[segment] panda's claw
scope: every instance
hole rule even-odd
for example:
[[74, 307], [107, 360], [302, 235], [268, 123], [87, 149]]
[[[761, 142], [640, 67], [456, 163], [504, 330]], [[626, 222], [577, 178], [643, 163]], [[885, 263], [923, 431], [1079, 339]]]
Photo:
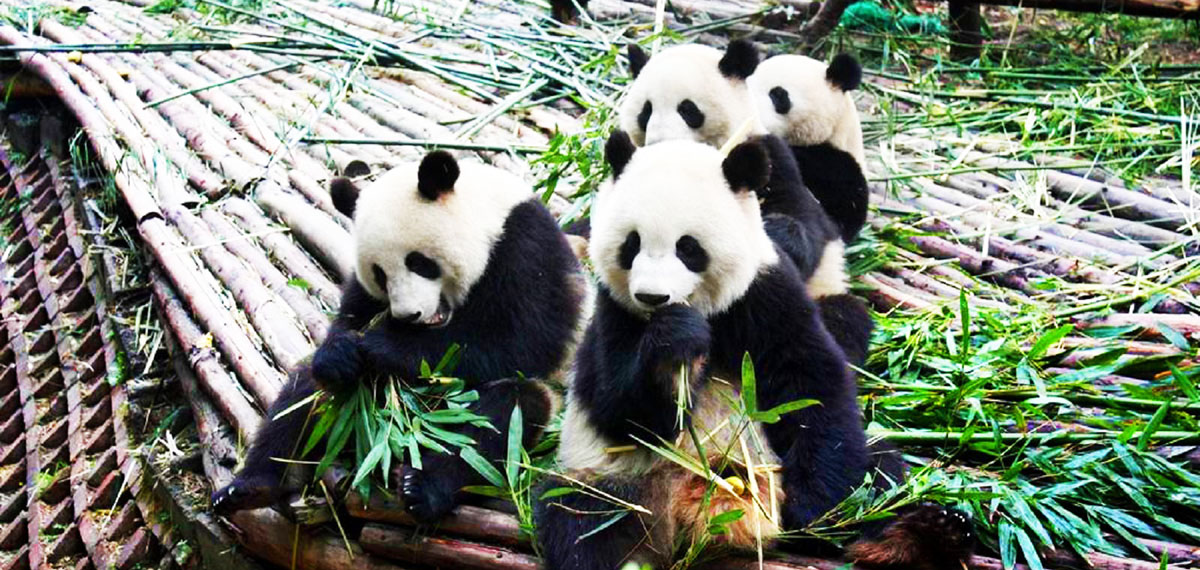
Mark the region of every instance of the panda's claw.
[[401, 481], [401, 493], [406, 510], [418, 523], [425, 524], [435, 522], [449, 513], [454, 508], [453, 495], [445, 492], [433, 481], [428, 481], [426, 476], [421, 471], [410, 468], [405, 468]]
[[228, 516], [239, 511], [265, 507], [275, 503], [279, 495], [279, 490], [267, 481], [254, 478], [244, 479], [239, 477], [229, 484], [213, 493], [210, 500], [213, 511], [219, 516]]

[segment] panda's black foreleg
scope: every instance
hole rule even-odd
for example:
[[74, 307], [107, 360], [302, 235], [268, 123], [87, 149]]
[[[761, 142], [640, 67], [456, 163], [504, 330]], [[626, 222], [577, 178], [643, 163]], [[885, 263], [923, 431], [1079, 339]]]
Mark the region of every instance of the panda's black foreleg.
[[616, 444], [633, 443], [630, 434], [636, 434], [643, 439], [673, 441], [681, 429], [676, 412], [679, 372], [685, 365], [689, 372], [689, 388], [694, 393], [706, 380], [704, 368], [711, 346], [711, 328], [704, 316], [694, 308], [680, 304], [673, 304], [658, 308], [646, 320], [627, 311], [602, 290], [598, 296], [596, 313], [577, 354], [575, 378], [571, 388], [573, 397], [587, 410], [593, 428]]
[[[587, 484], [587, 488], [545, 499], [539, 498], [552, 490], [570, 485], [556, 479], [547, 480], [534, 489], [535, 507], [534, 515], [538, 541], [545, 570], [613, 570], [621, 568], [626, 562], [649, 563], [655, 568], [670, 567], [674, 532], [666, 515], [668, 496], [664, 482], [659, 477], [627, 475], [589, 478], [580, 473], [569, 473]], [[627, 505], [639, 505], [654, 514], [631, 510]]]
[[332, 392], [344, 392], [354, 389], [363, 376], [365, 363], [358, 334], [376, 315], [387, 308], [384, 304], [372, 298], [354, 277], [350, 277], [343, 289], [338, 314], [331, 323], [325, 339], [314, 353], [312, 360], [312, 377], [321, 387]]
[[311, 404], [296, 409], [280, 417], [275, 417], [314, 393], [316, 388], [309, 363], [301, 363], [294, 370], [267, 412], [263, 423], [259, 428], [247, 453], [242, 469], [230, 484], [212, 494], [212, 507], [217, 513], [225, 515], [242, 510], [265, 507], [274, 504], [289, 491], [298, 490], [286, 488], [288, 469], [296, 469], [286, 462], [295, 456], [305, 442], [306, 425], [311, 428], [310, 414], [312, 410]]
[[826, 296], [816, 300], [821, 313], [821, 319], [825, 327], [845, 353], [848, 362], [856, 366], [863, 366], [868, 355], [871, 336], [874, 326], [874, 322], [864, 302], [859, 298], [849, 294]]
[[[484, 384], [476, 388], [480, 398], [468, 410], [486, 418], [492, 427], [477, 427], [466, 424], [453, 431], [474, 439], [476, 451], [503, 473], [508, 443], [509, 428], [514, 407], [520, 405], [523, 420], [522, 435], [523, 444], [528, 450], [536, 444], [552, 414], [552, 404], [547, 388], [536, 381], [525, 379], [503, 379]], [[424, 450], [421, 455], [422, 467], [419, 471], [409, 466], [400, 466], [395, 474], [407, 511], [420, 522], [433, 522], [450, 512], [456, 504], [456, 495], [463, 486], [486, 483], [485, 478], [458, 456]]]

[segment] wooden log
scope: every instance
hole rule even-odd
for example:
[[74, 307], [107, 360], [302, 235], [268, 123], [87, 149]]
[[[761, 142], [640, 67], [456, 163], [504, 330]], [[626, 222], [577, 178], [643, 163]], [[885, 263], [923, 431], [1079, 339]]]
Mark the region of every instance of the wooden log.
[[516, 552], [502, 547], [435, 536], [422, 535], [410, 529], [370, 523], [364, 526], [359, 537], [359, 544], [368, 552], [406, 562], [435, 566], [485, 570], [540, 570], [539, 560], [533, 555]]
[[[20, 52], [17, 56], [22, 65], [36, 73], [54, 87], [59, 98], [74, 114], [98, 151], [100, 162], [112, 176], [136, 219], [141, 220], [153, 215], [159, 215], [158, 207], [153, 197], [156, 193], [147, 182], [148, 178], [138, 165], [127, 162], [123, 164], [119, 157], [124, 156], [124, 151], [116, 141], [115, 133], [109, 122], [73, 82], [68, 74], [56, 63], [44, 54], [27, 52]], [[11, 26], [0, 25], [0, 42], [15, 45], [30, 45], [29, 38]]]
[[296, 286], [268, 259], [266, 255], [253, 241], [253, 237], [245, 234], [220, 212], [214, 208], [205, 208], [201, 216], [230, 252], [242, 259], [273, 293], [283, 299], [299, 319], [315, 343], [319, 344], [323, 339], [329, 325], [329, 317], [314, 303], [315, 299], [306, 292], [309, 287]]
[[[459, 505], [452, 513], [438, 522], [435, 527], [437, 533], [447, 533], [516, 548], [528, 547], [528, 538], [522, 534], [519, 523], [515, 517], [509, 514], [469, 505]], [[346, 501], [346, 507], [351, 516], [370, 521], [408, 526], [417, 526], [416, 522], [404, 509], [402, 502], [388, 499], [377, 493], [372, 495], [369, 503], [364, 503], [358, 493], [350, 492]]]
[[253, 235], [266, 249], [270, 256], [291, 274], [306, 281], [309, 286], [328, 307], [337, 307], [340, 301], [340, 291], [336, 283], [313, 260], [309, 255], [287, 236], [289, 228], [272, 225], [269, 219], [256, 205], [241, 199], [227, 199], [220, 204], [223, 211], [233, 216], [247, 235]]
[[218, 277], [232, 295], [282, 369], [290, 370], [313, 350], [313, 343], [299, 326], [296, 316], [287, 305], [267, 288], [259, 277], [223, 246], [221, 242], [198, 217], [181, 207], [164, 206], [164, 213], [177, 229], [196, 249], [214, 275]]
[[210, 284], [214, 279], [197, 266], [193, 257], [184, 253], [188, 248], [162, 218], [150, 218], [139, 225], [139, 232], [151, 251], [171, 280], [179, 294], [191, 311], [211, 334], [225, 359], [237, 373], [241, 383], [253, 393], [261, 407], [265, 409], [275, 399], [284, 380], [284, 374], [266, 361], [257, 342], [249, 336], [250, 327], [239, 324], [231, 313], [220, 305], [217, 294]]
[[239, 532], [235, 534], [241, 542], [256, 555], [280, 567], [310, 570], [404, 570], [401, 566], [383, 560], [366, 551], [356, 542], [345, 543], [335, 532], [322, 529], [302, 529], [272, 509], [259, 509], [239, 512], [228, 519]]
[[[222, 363], [211, 342], [191, 318], [187, 310], [163, 277], [156, 274], [151, 279], [152, 290], [161, 312], [172, 331], [174, 339], [187, 354], [188, 364], [195, 373], [204, 389], [212, 398], [221, 413], [239, 432], [243, 441], [249, 441], [258, 428], [262, 417]], [[197, 405], [192, 397], [193, 409]]]

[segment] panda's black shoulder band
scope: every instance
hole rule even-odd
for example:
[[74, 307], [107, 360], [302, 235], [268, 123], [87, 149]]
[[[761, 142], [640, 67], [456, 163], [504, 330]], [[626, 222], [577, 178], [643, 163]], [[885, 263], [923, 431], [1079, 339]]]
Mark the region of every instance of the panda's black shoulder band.
[[418, 190], [422, 197], [429, 200], [436, 200], [441, 194], [452, 191], [460, 173], [458, 165], [452, 155], [448, 152], [439, 150], [431, 152], [423, 158], [418, 169]]

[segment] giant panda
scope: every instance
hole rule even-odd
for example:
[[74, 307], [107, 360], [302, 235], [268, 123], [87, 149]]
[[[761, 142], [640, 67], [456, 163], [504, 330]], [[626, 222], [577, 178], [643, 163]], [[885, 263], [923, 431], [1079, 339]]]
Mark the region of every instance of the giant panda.
[[[488, 460], [503, 460], [511, 411], [519, 403], [526, 425], [523, 432], [526, 446], [534, 444], [553, 411], [548, 389], [532, 379], [548, 379], [569, 365], [569, 353], [576, 340], [584, 279], [579, 264], [552, 217], [522, 180], [508, 173], [482, 164], [458, 163], [450, 154], [436, 150], [417, 163], [395, 167], [361, 190], [347, 179], [335, 179], [330, 189], [335, 207], [352, 219], [356, 252], [355, 275], [345, 284], [338, 314], [310, 362], [298, 365], [269, 411], [234, 482], [213, 494], [213, 507], [221, 513], [271, 505], [289, 491], [283, 463], [271, 458], [291, 458], [297, 442], [304, 442], [305, 410], [275, 417], [319, 388], [341, 394], [376, 376], [419, 377], [422, 360], [435, 365], [453, 344], [462, 347], [455, 371], [480, 396], [470, 410], [489, 419], [495, 430], [465, 425], [456, 431], [476, 440], [477, 450]], [[419, 521], [433, 521], [453, 508], [457, 491], [463, 486], [483, 482], [477, 473], [457, 456], [425, 451], [422, 470], [402, 469], [400, 489], [407, 510]], [[382, 313], [382, 322], [372, 323]]]
[[773, 166], [768, 186], [760, 194], [767, 231], [796, 264], [806, 282], [808, 294], [818, 301], [826, 324], [853, 363], [860, 366], [867, 357], [873, 321], [864, 303], [849, 293], [843, 234], [806, 183], [808, 175], [796, 162], [791, 149], [783, 139], [768, 132], [759, 119], [748, 82], [759, 66], [759, 54], [752, 41], [733, 40], [723, 52], [710, 46], [691, 44], [670, 47], [649, 58], [635, 43], [627, 48], [633, 82], [619, 109], [618, 123], [638, 145], [676, 139], [696, 140], [720, 148], [746, 124], [751, 139], [763, 142], [771, 155]]
[[[592, 212], [591, 257], [599, 282], [594, 315], [579, 346], [561, 430], [558, 461], [566, 476], [585, 485], [570, 493], [552, 492], [558, 481], [535, 493], [538, 538], [547, 570], [611, 570], [631, 561], [668, 569], [677, 545], [705, 539], [709, 516], [739, 508], [745, 513], [720, 536], [731, 547], [753, 547], [760, 536], [768, 544], [786, 531], [804, 529], [848, 496], [878, 463], [892, 481], [899, 480], [898, 461], [882, 461], [870, 455], [856, 399], [856, 387], [843, 353], [828, 332], [796, 266], [764, 229], [756, 193], [768, 183], [772, 159], [761, 140], [742, 143], [723, 158], [717, 149], [694, 141], [672, 140], [637, 149], [630, 137], [618, 131], [609, 139], [605, 152], [614, 176], [598, 193]], [[938, 570], [956, 568], [970, 551], [970, 526], [962, 514], [931, 505], [918, 507], [850, 549], [860, 560], [883, 567], [912, 568], [919, 561], [939, 560]], [[800, 399], [814, 399], [818, 404], [782, 415], [777, 423], [746, 423], [745, 415], [731, 413], [731, 402], [738, 402], [743, 356], [748, 354], [754, 366], [758, 410], [767, 410]], [[726, 485], [713, 491], [705, 512], [709, 480], [659, 456], [642, 444], [672, 443], [696, 457], [699, 440], [706, 460]], [[682, 424], [676, 412], [681, 401], [688, 411]], [[728, 482], [736, 475], [751, 494]]]
[[838, 54], [829, 64], [801, 55], [778, 55], [763, 61], [746, 81], [761, 123], [769, 132], [782, 138], [790, 145], [808, 187], [838, 226], [844, 241], [848, 243], [854, 239], [866, 221], [869, 192], [863, 168], [865, 159], [860, 119], [850, 92], [858, 88], [862, 77], [861, 65], [849, 54]]

